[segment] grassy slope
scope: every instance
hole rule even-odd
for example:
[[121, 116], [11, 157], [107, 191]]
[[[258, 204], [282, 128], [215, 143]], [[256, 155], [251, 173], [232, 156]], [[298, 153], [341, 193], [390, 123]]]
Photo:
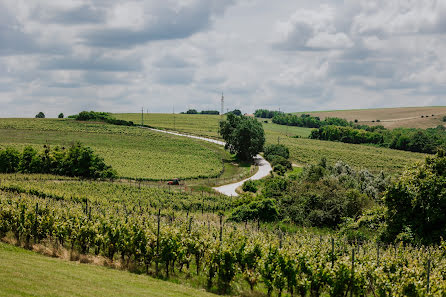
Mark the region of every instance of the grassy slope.
[[[398, 172], [406, 166], [424, 158], [423, 154], [395, 150], [364, 145], [359, 145], [336, 142], [322, 141], [306, 139], [310, 133], [311, 129], [307, 128], [293, 127], [289, 127], [273, 124], [268, 119], [268, 123], [263, 123], [264, 128], [266, 133], [267, 143], [275, 143], [279, 142], [288, 146], [290, 150], [290, 159], [295, 163], [300, 164], [315, 163], [325, 156], [330, 164], [339, 160], [343, 161], [358, 168], [366, 168], [374, 171], [378, 171], [382, 170], [393, 173]], [[176, 114], [176, 130], [196, 134], [214, 137], [219, 137], [217, 132], [218, 126], [219, 116], [206, 115], [180, 115]], [[145, 123], [157, 127], [167, 129], [173, 129], [173, 114], [149, 114], [145, 116]], [[117, 114], [116, 117], [137, 122], [141, 120], [141, 114]], [[302, 138], [294, 138], [291, 136], [298, 136]]]
[[[414, 128], [426, 128], [435, 127], [439, 125], [446, 124], [441, 120], [446, 114], [446, 107], [411, 107], [391, 108], [369, 109], [345, 110], [307, 112], [313, 115], [321, 117], [322, 119], [328, 117], [338, 117], [353, 121], [357, 118], [360, 124], [375, 125], [379, 124], [389, 128], [405, 127]], [[374, 123], [371, 121], [375, 121], [380, 119], [380, 123]], [[422, 119], [421, 116], [425, 116]]]
[[181, 137], [166, 135], [134, 127], [125, 127], [109, 125], [98, 123], [82, 123], [71, 120], [43, 119], [0, 119], [0, 147], [10, 145], [20, 148], [26, 145], [33, 145], [37, 148], [44, 144], [57, 145], [68, 145], [74, 141], [80, 141], [84, 144], [90, 146], [104, 158], [106, 162], [114, 167], [120, 176], [134, 178], [165, 179], [180, 177], [215, 176], [222, 170], [221, 158], [230, 158], [219, 146]]
[[122, 271], [91, 265], [68, 262], [58, 259], [46, 257], [23, 249], [2, 243], [0, 243], [0, 296], [108, 296], [209, 296], [216, 296], [209, 293], [183, 286], [154, 279], [144, 275], [137, 275]]

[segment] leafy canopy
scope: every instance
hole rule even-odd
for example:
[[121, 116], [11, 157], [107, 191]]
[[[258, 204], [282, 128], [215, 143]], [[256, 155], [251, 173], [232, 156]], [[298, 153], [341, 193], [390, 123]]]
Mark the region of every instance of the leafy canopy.
[[265, 134], [261, 123], [254, 118], [243, 116], [237, 116], [231, 113], [229, 113], [225, 121], [220, 122], [220, 127], [219, 132], [220, 134], [226, 142], [225, 148], [230, 150], [230, 152], [235, 154], [242, 160], [250, 160], [260, 152], [262, 152], [265, 141]]
[[407, 170], [397, 181], [389, 187], [385, 196], [385, 203], [388, 209], [386, 214], [388, 227], [384, 239], [391, 241], [396, 239], [404, 241], [419, 243], [438, 243], [441, 239], [446, 237], [446, 157], [444, 151], [439, 151], [436, 156], [431, 157], [427, 157], [424, 164], [418, 164]]

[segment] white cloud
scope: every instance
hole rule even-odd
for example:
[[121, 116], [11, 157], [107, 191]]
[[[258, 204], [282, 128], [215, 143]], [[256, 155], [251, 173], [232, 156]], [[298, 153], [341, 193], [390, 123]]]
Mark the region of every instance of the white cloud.
[[220, 92], [225, 92], [227, 109], [239, 108], [248, 112], [264, 107], [293, 111], [404, 105], [446, 104], [444, 97], [446, 80], [446, 39], [446, 1], [435, 0], [284, 0], [279, 3], [266, 0], [185, 0], [147, 1], [137, 0], [116, 2], [104, 0], [31, 1], [23, 0], [5, 0], [0, 3], [0, 101], [2, 105], [0, 116], [33, 116], [40, 110], [53, 117], [62, 112], [68, 114], [87, 109], [99, 109], [111, 111], [134, 111], [134, 106], [149, 106], [151, 111], [171, 111], [173, 104], [178, 112], [190, 107], [198, 109], [219, 109]]

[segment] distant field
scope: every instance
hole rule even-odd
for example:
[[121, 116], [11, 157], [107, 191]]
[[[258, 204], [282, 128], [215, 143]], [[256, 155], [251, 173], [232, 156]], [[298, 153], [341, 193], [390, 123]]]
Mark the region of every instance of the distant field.
[[[388, 128], [406, 127], [411, 128], [430, 128], [445, 124], [442, 119], [446, 114], [446, 107], [403, 107], [401, 108], [391, 108], [369, 109], [348, 110], [328, 111], [307, 112], [310, 114], [321, 117], [321, 119], [328, 117], [337, 117], [346, 119], [350, 121], [357, 119], [359, 123], [369, 125], [382, 125]], [[376, 120], [380, 120], [380, 122], [376, 122]]]
[[157, 296], [161, 297], [168, 296], [174, 297], [197, 296], [217, 296], [210, 293], [184, 286], [159, 280], [143, 275], [132, 274], [128, 272], [98, 266], [65, 261], [40, 255], [33, 252], [9, 245], [0, 242], [0, 283], [0, 296], [10, 297], [23, 296], [90, 296], [94, 297], [123, 296]]
[[[219, 123], [223, 117], [216, 115], [199, 115], [177, 114], [155, 114], [149, 113], [151, 114], [144, 114], [144, 124], [153, 126], [157, 128], [167, 129], [215, 138], [220, 138], [218, 131]], [[271, 123], [271, 119], [259, 119], [263, 124], [266, 133], [275, 134], [273, 133], [285, 134], [292, 136], [308, 137], [311, 132], [311, 129], [298, 127], [288, 127]], [[136, 114], [132, 113], [130, 114], [113, 114], [114, 117], [140, 124], [141, 122], [141, 114]], [[268, 121], [268, 123], [263, 123], [263, 121]]]
[[186, 138], [162, 134], [135, 127], [127, 127], [110, 125], [99, 123], [88, 123], [71, 120], [45, 119], [0, 119], [0, 147], [13, 146], [20, 149], [27, 145], [32, 145], [39, 149], [45, 144], [66, 146], [75, 141], [79, 141], [91, 147], [105, 159], [106, 163], [112, 165], [120, 177], [153, 179], [190, 178], [204, 176], [217, 176], [221, 171], [223, 166], [221, 159], [229, 158], [229, 154], [216, 145]]
[[[322, 157], [326, 157], [328, 162], [332, 164], [339, 160], [343, 161], [358, 168], [367, 168], [375, 172], [383, 170], [390, 173], [395, 173], [400, 172], [404, 167], [424, 158], [423, 154], [402, 151], [363, 145], [348, 144], [344, 143], [314, 140], [306, 138], [310, 134], [312, 129], [297, 127], [289, 127], [281, 125], [272, 124], [270, 119], [267, 123], [263, 123], [267, 139], [267, 143], [282, 143], [288, 146], [290, 150], [290, 159], [295, 163], [301, 165], [318, 162]], [[205, 115], [179, 115], [175, 115], [176, 121], [176, 130], [193, 134], [202, 135], [213, 137], [219, 137], [217, 131], [219, 116]], [[145, 116], [144, 123], [160, 128], [173, 129], [173, 114], [149, 114]], [[139, 123], [141, 119], [141, 114], [114, 114], [117, 118], [129, 120], [134, 120], [137, 124], [139, 115]], [[294, 138], [291, 136], [298, 136], [301, 138]]]

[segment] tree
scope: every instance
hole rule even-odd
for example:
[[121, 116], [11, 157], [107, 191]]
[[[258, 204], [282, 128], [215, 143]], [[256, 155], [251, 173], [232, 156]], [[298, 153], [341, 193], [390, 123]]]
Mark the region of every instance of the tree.
[[39, 112], [35, 117], [36, 118], [45, 118], [45, 114], [43, 112]]
[[198, 114], [197, 110], [193, 109], [189, 109], [186, 113], [187, 114]]
[[58, 118], [64, 118], [64, 114], [62, 113], [61, 112], [58, 116]]
[[265, 139], [264, 131], [261, 123], [254, 118], [242, 116], [237, 116], [231, 113], [229, 113], [225, 121], [220, 122], [220, 127], [219, 132], [220, 134], [226, 142], [225, 148], [230, 150], [230, 152], [236, 154], [239, 159], [244, 160], [252, 160], [253, 157], [263, 150]]
[[418, 243], [439, 243], [446, 233], [446, 156], [444, 151], [439, 151], [435, 157], [427, 157], [424, 164], [417, 164], [407, 170], [393, 185], [389, 186], [385, 196], [387, 229], [384, 235], [384, 239], [388, 241], [399, 240]]
[[229, 112], [228, 114], [233, 114], [239, 116], [243, 115], [242, 114], [241, 110], [237, 109], [234, 110]]

